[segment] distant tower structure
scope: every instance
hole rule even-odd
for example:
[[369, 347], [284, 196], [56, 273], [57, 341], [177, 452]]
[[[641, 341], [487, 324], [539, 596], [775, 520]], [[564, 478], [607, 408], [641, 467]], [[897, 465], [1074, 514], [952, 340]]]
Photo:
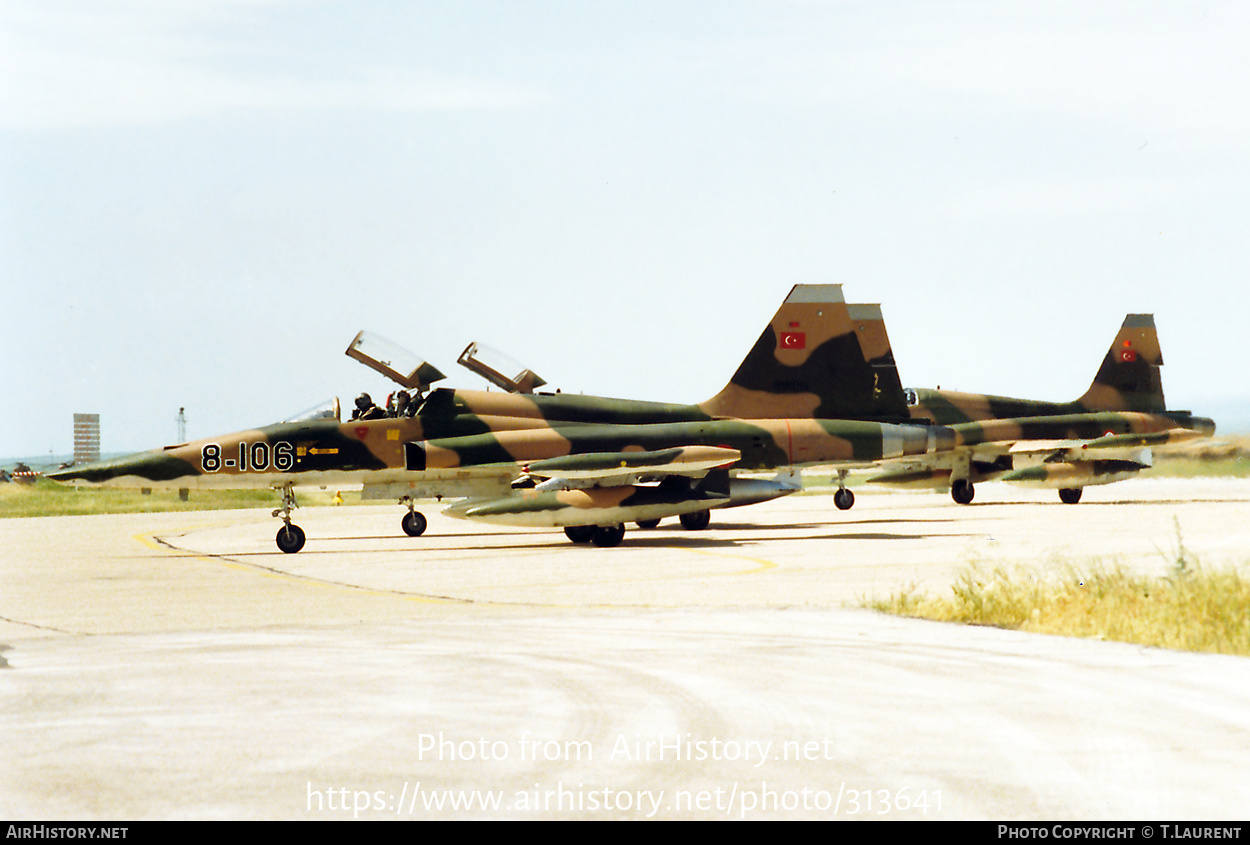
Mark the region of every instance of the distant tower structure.
[[177, 442], [181, 444], [186, 442], [186, 422], [185, 407], [180, 407], [177, 418], [178, 436]]
[[75, 413], [74, 418], [74, 463], [90, 463], [100, 460], [100, 418], [98, 414]]

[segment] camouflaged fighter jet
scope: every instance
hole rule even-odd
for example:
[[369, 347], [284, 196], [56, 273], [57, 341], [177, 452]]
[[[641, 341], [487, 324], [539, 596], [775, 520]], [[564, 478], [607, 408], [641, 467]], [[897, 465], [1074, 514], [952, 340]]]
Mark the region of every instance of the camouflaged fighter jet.
[[[861, 353], [839, 285], [795, 287], [724, 390], [702, 404], [682, 405], [563, 394], [527, 395], [429, 388], [444, 377], [436, 368], [371, 335], [359, 334], [346, 352], [415, 392], [416, 397], [400, 414], [360, 404], [358, 418], [343, 422], [337, 400], [282, 423], [66, 470], [49, 476], [60, 482], [136, 487], [271, 487], [282, 492], [277, 546], [287, 553], [301, 549], [305, 533], [291, 522], [295, 484], [364, 483], [365, 498], [396, 497], [409, 508], [401, 527], [412, 537], [424, 532], [427, 520], [413, 508], [413, 498], [472, 498], [506, 509], [536, 495], [561, 494], [560, 514], [544, 524], [568, 526], [571, 538], [611, 545], [623, 520], [644, 522], [675, 514], [690, 528], [708, 524], [708, 509], [762, 501], [799, 489], [791, 464], [839, 462], [869, 463], [883, 456], [917, 455], [943, 447], [950, 439], [937, 430], [870, 423], [841, 425], [838, 416], [871, 415], [905, 421], [909, 418], [901, 400], [886, 404], [875, 373]], [[568, 453], [548, 446], [563, 439], [562, 430], [605, 426], [597, 443], [618, 443], [606, 455], [522, 467], [513, 461], [457, 467], [429, 466], [421, 443], [466, 437], [490, 444], [531, 440], [546, 459]], [[728, 469], [782, 469], [775, 480], [732, 477]], [[547, 486], [532, 494], [513, 491], [512, 482], [542, 480]], [[770, 417], [764, 424], [741, 424], [731, 417]]]
[[[1167, 411], [1161, 384], [1162, 357], [1152, 314], [1128, 314], [1087, 392], [1074, 402], [1059, 403], [930, 389], [905, 389], [904, 394], [911, 417], [918, 422], [950, 427], [958, 437], [960, 446], [930, 460], [905, 462], [868, 482], [895, 486], [949, 488], [954, 501], [966, 505], [974, 499], [974, 482], [996, 479], [1024, 485], [1057, 488], [1062, 502], [1077, 504], [1085, 486], [1107, 484], [1133, 476], [1154, 463], [1150, 446], [1213, 435], [1214, 421], [1183, 411]], [[888, 345], [883, 323], [871, 329]]]

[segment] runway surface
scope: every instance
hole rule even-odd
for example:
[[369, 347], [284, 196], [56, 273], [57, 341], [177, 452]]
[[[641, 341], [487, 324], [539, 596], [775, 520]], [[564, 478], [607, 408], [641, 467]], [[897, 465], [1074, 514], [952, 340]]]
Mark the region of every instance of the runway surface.
[[1250, 483], [1145, 479], [1087, 490], [1081, 505], [1061, 505], [1054, 493], [981, 485], [971, 507], [934, 494], [861, 494], [854, 510], [840, 513], [826, 496], [804, 496], [715, 514], [707, 531], [631, 529], [618, 549], [573, 546], [557, 531], [499, 529], [448, 520], [427, 506], [430, 528], [420, 539], [399, 532], [400, 507], [319, 508], [296, 512], [309, 543], [298, 555], [282, 555], [272, 541], [278, 524], [265, 510], [0, 520], [0, 641], [8, 666], [0, 671], [0, 813], [9, 818], [543, 818], [1240, 819], [1250, 804], [1250, 663], [1243, 659], [900, 619], [857, 608], [858, 599], [912, 587], [939, 592], [969, 563], [1026, 563], [1051, 572], [1099, 560], [1165, 574], [1181, 547], [1207, 567], [1245, 565], [1250, 536]]

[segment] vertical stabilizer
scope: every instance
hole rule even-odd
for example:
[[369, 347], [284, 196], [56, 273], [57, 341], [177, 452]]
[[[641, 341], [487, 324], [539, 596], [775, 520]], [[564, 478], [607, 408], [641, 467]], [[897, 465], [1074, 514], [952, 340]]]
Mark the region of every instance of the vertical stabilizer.
[[[753, 419], [801, 418], [846, 419], [908, 418], [879, 310], [857, 311], [864, 330], [859, 331], [838, 285], [796, 285], [724, 389], [699, 407], [711, 416]], [[868, 346], [862, 348], [859, 336], [863, 335]]]
[[1159, 369], [1163, 365], [1153, 314], [1128, 314], [1125, 319], [1091, 386], [1078, 402], [1092, 410], [1159, 412], [1166, 410]]
[[850, 317], [864, 357], [873, 375], [873, 406], [876, 417], [910, 419], [908, 407], [879, 304], [851, 304], [849, 308]]

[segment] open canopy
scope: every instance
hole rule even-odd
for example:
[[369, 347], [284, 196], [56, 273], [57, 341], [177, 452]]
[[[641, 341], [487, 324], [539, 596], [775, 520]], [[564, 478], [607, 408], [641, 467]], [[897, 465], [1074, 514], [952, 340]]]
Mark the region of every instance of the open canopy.
[[406, 388], [422, 391], [435, 382], [444, 379], [445, 375], [435, 367], [386, 339], [362, 330], [350, 344], [345, 354], [384, 375]]

